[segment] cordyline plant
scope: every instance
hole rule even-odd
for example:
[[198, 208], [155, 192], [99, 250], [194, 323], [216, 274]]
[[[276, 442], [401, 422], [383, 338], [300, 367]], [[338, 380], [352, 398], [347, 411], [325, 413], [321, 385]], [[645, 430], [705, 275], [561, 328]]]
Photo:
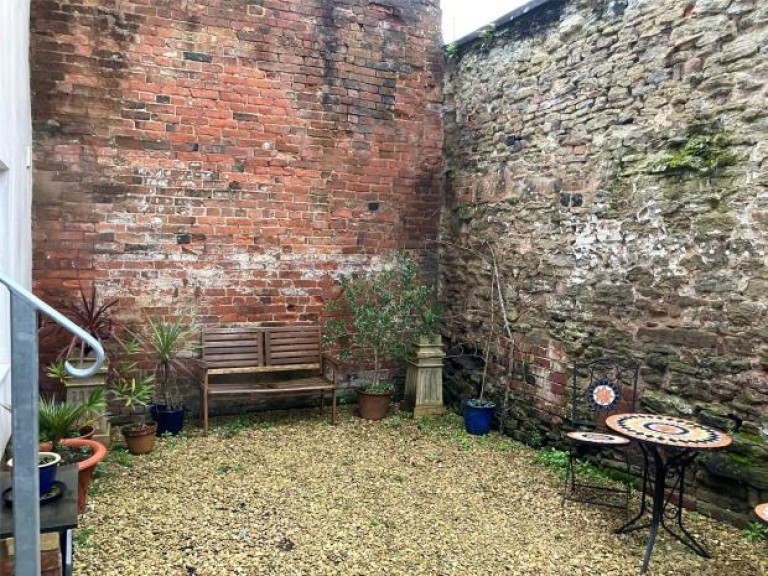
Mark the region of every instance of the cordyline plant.
[[373, 362], [373, 382], [363, 387], [371, 391], [391, 391], [391, 386], [381, 383], [384, 362], [404, 359], [411, 349], [412, 343], [417, 337], [434, 332], [438, 314], [434, 298], [434, 290], [419, 283], [418, 267], [414, 261], [401, 254], [397, 254], [391, 263], [380, 270], [354, 274], [340, 279], [341, 291], [338, 298], [328, 303], [325, 309], [333, 315], [325, 324], [323, 340], [326, 346], [338, 349], [343, 360], [350, 357], [366, 357]]
[[155, 361], [155, 368], [154, 372], [156, 387], [156, 396], [158, 403], [163, 405], [168, 409], [175, 409], [180, 407], [180, 401], [178, 391], [178, 380], [184, 376], [191, 376], [191, 372], [179, 357], [192, 334], [191, 330], [186, 326], [184, 319], [178, 318], [172, 322], [166, 322], [159, 320], [148, 318], [148, 328], [145, 340], [147, 346]]
[[[84, 329], [92, 336], [101, 342], [117, 337], [117, 331], [121, 328], [112, 315], [112, 308], [118, 304], [118, 300], [115, 298], [102, 302], [95, 285], [91, 286], [91, 291], [87, 293], [81, 284], [79, 290], [79, 298], [75, 304], [64, 304], [64, 311], [73, 321]], [[90, 347], [75, 336], [72, 340], [65, 352], [67, 357], [81, 361], [90, 353]]]

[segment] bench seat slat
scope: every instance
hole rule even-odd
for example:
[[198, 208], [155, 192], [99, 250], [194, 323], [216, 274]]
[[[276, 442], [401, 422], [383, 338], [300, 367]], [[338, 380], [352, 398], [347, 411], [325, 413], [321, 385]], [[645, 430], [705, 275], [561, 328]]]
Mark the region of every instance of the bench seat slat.
[[242, 394], [269, 394], [273, 395], [282, 394], [292, 394], [304, 392], [314, 392], [324, 390], [332, 390], [335, 386], [328, 381], [317, 379], [305, 379], [303, 380], [294, 380], [286, 382], [281, 382], [266, 386], [260, 385], [249, 385], [245, 383], [229, 384], [221, 385], [216, 388], [211, 390], [211, 395]]

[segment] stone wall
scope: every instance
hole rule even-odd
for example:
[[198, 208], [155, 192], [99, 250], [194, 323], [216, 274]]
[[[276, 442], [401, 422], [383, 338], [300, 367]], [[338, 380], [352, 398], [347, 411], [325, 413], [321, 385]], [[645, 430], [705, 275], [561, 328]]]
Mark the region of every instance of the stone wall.
[[440, 113], [442, 90], [438, 0], [32, 0], [33, 111], [35, 144], [34, 276], [36, 292], [53, 303], [76, 296], [78, 284], [96, 283], [105, 297], [119, 296], [121, 316], [138, 320], [143, 312], [162, 317], [189, 316], [197, 323], [317, 320], [324, 292], [340, 272], [358, 268], [396, 247], [420, 251], [438, 234], [442, 128]]
[[[442, 220], [441, 277], [448, 321], [447, 334], [456, 350], [484, 350], [489, 326], [496, 325], [488, 372], [491, 395], [502, 405], [503, 427], [522, 440], [556, 439], [563, 420], [569, 370], [574, 363], [608, 353], [628, 355], [643, 362], [641, 408], [695, 419], [733, 432], [734, 444], [728, 451], [703, 457], [697, 492], [699, 510], [744, 521], [755, 502], [768, 499], [768, 237], [765, 233], [768, 216], [768, 5], [754, 0], [646, 0], [612, 1], [553, 0], [507, 25], [447, 51], [445, 141], [447, 194]], [[478, 386], [480, 361], [462, 355], [450, 365], [452, 398], [468, 395]], [[502, 337], [501, 307], [490, 308], [494, 261], [498, 267], [508, 322], [515, 337]]]

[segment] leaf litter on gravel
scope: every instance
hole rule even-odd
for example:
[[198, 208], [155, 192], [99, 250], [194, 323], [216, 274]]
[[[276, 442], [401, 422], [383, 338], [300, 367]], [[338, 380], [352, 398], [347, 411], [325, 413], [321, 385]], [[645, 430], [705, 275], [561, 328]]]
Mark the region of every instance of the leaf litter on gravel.
[[[396, 415], [379, 422], [363, 421], [342, 410], [338, 426], [329, 426], [326, 419], [306, 412], [224, 421], [206, 438], [194, 430], [180, 438], [160, 439], [154, 453], [133, 459], [131, 469], [110, 463], [111, 472], [99, 479], [99, 488], [79, 526], [89, 532], [88, 546], [76, 548], [75, 574], [80, 576], [143, 575], [328, 575], [395, 576], [568, 575], [634, 576], [638, 573], [645, 542], [644, 533], [617, 537], [612, 530], [623, 522], [623, 514], [573, 503], [561, 504], [558, 481], [551, 471], [535, 463], [534, 450], [495, 434], [480, 439], [466, 435], [457, 416], [416, 421]], [[687, 513], [686, 518], [711, 549], [713, 559], [702, 559], [662, 534], [654, 551], [650, 574], [676, 576], [728, 576], [768, 574], [768, 546], [747, 542], [734, 527]]]

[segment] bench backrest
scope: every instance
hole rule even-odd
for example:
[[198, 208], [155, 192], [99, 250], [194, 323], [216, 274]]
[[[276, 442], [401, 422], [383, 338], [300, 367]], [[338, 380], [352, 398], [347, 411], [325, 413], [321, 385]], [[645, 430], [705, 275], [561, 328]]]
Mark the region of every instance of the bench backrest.
[[249, 368], [266, 371], [310, 369], [319, 369], [321, 364], [321, 334], [319, 325], [293, 325], [295, 326], [259, 327], [204, 328], [202, 339], [202, 358], [207, 368]]
[[234, 368], [264, 366], [264, 358], [263, 333], [254, 327], [233, 327], [231, 328], [204, 328], [202, 339], [202, 358], [207, 368]]
[[320, 334], [320, 326], [312, 325], [300, 325], [296, 326], [272, 327], [262, 328], [265, 336], [265, 351], [266, 365], [276, 367], [305, 365], [309, 368], [319, 367], [321, 361]]

